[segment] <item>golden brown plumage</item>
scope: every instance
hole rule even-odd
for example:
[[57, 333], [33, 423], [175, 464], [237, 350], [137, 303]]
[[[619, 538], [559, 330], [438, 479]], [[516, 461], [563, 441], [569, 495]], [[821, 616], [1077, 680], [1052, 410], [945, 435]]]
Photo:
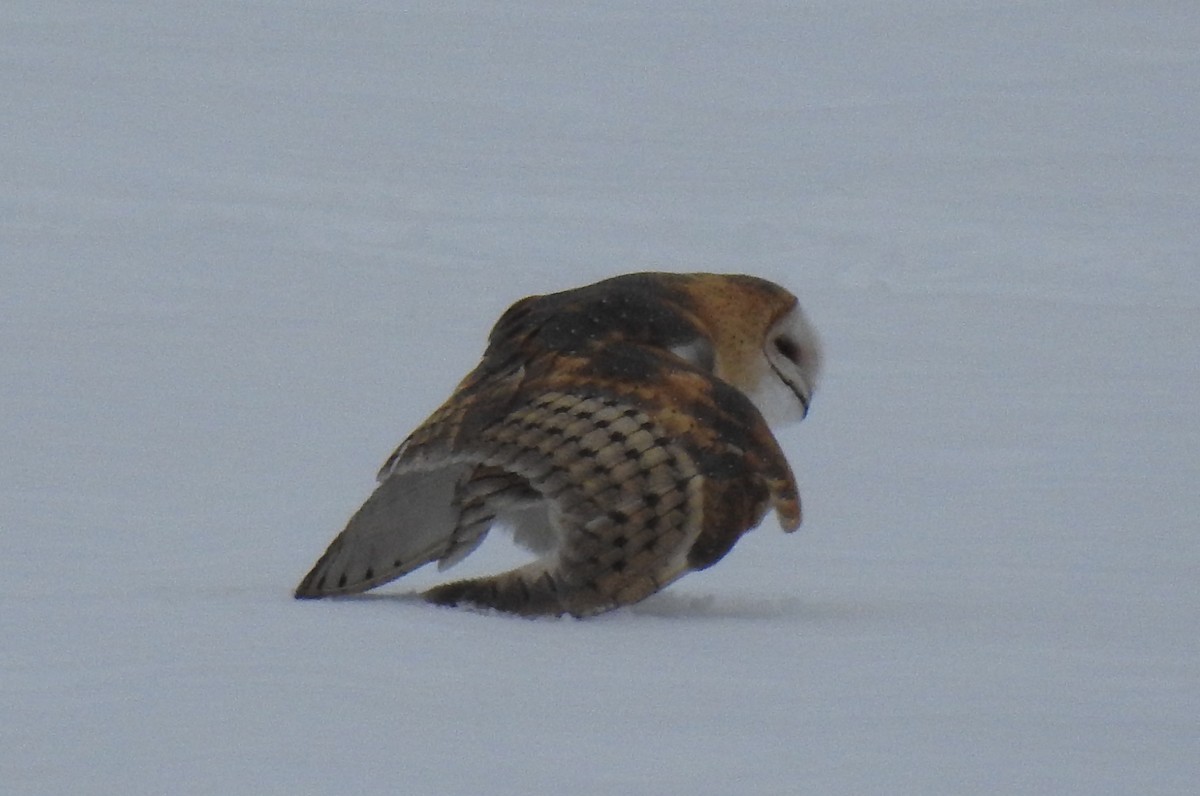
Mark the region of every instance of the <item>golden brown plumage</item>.
[[433, 561], [449, 567], [475, 548], [498, 517], [511, 521], [517, 539], [543, 555], [528, 565], [495, 576], [448, 583], [425, 593], [428, 600], [442, 604], [468, 603], [526, 615], [589, 615], [642, 600], [686, 573], [713, 565], [773, 507], [786, 531], [800, 525], [800, 503], [791, 471], [759, 408], [782, 408], [793, 418], [806, 415], [820, 364], [819, 344], [790, 293], [773, 283], [747, 276], [648, 273], [626, 275], [566, 292], [523, 299], [508, 309], [493, 328], [482, 362], [383, 465], [379, 486], [296, 589], [297, 598], [361, 593]]

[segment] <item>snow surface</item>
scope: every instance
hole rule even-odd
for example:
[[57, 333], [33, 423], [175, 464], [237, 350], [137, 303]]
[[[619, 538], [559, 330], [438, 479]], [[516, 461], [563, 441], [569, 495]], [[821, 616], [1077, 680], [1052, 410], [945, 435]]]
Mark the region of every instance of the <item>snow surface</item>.
[[[0, 784], [8, 794], [417, 793], [468, 794], [1194, 794], [1200, 789], [1200, 70], [1200, 6], [1192, 2], [994, 3], [904, 0], [715, 3], [536, 0], [513, 2], [6, 0], [0, 7], [0, 640]], [[719, 565], [634, 608], [589, 621], [531, 621], [425, 606], [410, 595], [433, 576], [397, 582], [387, 598], [296, 603], [289, 592], [371, 488], [376, 466], [476, 360], [490, 324], [512, 299], [642, 269], [754, 272], [796, 290], [827, 343], [828, 373], [809, 420], [782, 436], [806, 497], [806, 526], [789, 538], [769, 520]], [[475, 566], [496, 568], [511, 551], [489, 541]]]

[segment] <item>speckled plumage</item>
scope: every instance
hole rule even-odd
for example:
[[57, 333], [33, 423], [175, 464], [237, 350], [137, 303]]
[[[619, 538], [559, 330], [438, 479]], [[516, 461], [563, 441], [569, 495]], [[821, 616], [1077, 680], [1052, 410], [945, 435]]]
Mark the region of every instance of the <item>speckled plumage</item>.
[[820, 363], [819, 344], [790, 293], [768, 281], [746, 276], [647, 273], [622, 276], [577, 289], [519, 300], [495, 324], [482, 362], [384, 464], [377, 489], [296, 589], [297, 598], [360, 593], [436, 560], [443, 569], [473, 551], [498, 517], [511, 520], [516, 538], [542, 555], [530, 564], [499, 575], [445, 584], [425, 593], [431, 603], [480, 605], [525, 615], [589, 615], [642, 600], [688, 572], [713, 565], [773, 507], [786, 531], [800, 524], [800, 503], [792, 473], [757, 404], [762, 391], [780, 394], [792, 417], [806, 414]]

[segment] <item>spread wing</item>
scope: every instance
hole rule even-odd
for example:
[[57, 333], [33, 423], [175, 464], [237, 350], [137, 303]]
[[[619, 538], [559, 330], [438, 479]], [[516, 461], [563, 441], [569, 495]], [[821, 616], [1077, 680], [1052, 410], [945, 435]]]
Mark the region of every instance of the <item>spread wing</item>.
[[560, 543], [533, 564], [496, 576], [447, 584], [426, 595], [438, 603], [470, 602], [525, 614], [593, 613], [642, 599], [688, 571], [715, 564], [773, 505], [788, 530], [799, 524], [799, 500], [788, 464], [758, 411], [742, 393], [669, 351], [630, 343], [612, 342], [575, 354], [542, 353], [517, 369], [473, 377], [404, 443], [381, 472], [381, 483], [297, 589], [298, 598], [366, 591], [434, 560], [453, 562], [479, 543], [498, 510], [508, 501], [545, 501]]

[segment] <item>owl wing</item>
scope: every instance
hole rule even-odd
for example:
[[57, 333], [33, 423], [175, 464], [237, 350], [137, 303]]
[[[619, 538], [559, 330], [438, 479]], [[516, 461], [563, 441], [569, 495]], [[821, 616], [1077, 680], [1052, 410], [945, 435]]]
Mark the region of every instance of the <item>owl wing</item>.
[[463, 388], [405, 442], [384, 468], [380, 485], [296, 590], [299, 598], [351, 593], [375, 587], [434, 560], [455, 560], [479, 542], [503, 502], [533, 498], [547, 502], [561, 540], [553, 554], [509, 573], [437, 587], [426, 596], [438, 603], [470, 602], [527, 614], [564, 613], [582, 615], [641, 600], [686, 572], [716, 563], [773, 505], [789, 530], [799, 523], [799, 504], [791, 469], [755, 406], [740, 392], [670, 352], [647, 346], [616, 342], [571, 355], [544, 352], [518, 368], [467, 378]]
[[[695, 464], [701, 485], [702, 503], [698, 510], [698, 532], [687, 552], [688, 570], [704, 569], [720, 560], [743, 533], [757, 526], [772, 507], [785, 531], [794, 531], [801, 523], [800, 499], [791, 469], [783, 452], [758, 409], [748, 397], [704, 368], [673, 352], [643, 346], [619, 346], [594, 357], [589, 365], [593, 371], [617, 374], [611, 389], [624, 392], [641, 406], [671, 439], [675, 439]], [[625, 373], [639, 378], [622, 378]]]

